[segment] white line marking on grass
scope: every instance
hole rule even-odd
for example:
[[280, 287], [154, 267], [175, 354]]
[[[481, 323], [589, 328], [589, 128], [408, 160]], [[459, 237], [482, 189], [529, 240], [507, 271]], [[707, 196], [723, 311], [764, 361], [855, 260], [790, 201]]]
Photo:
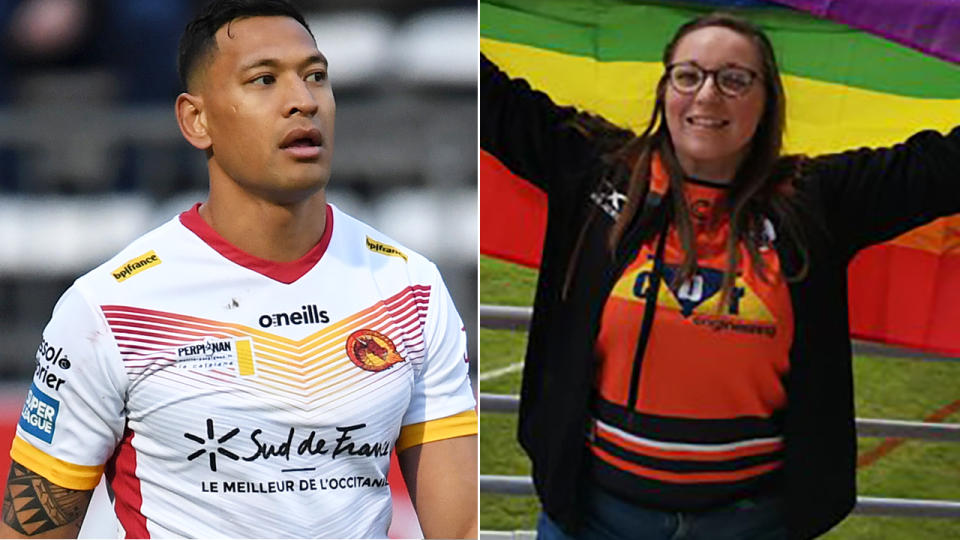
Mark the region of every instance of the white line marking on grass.
[[482, 382], [495, 379], [501, 376], [519, 371], [521, 371], [523, 367], [523, 361], [517, 362], [504, 367], [480, 374], [478, 378], [479, 382]]

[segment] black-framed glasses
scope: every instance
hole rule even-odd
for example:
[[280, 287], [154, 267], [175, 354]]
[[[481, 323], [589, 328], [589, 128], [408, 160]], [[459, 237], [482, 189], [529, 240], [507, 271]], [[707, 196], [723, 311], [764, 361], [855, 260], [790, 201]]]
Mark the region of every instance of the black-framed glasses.
[[691, 62], [685, 62], [667, 65], [667, 77], [670, 84], [676, 91], [685, 94], [693, 94], [699, 91], [708, 77], [713, 77], [715, 85], [723, 95], [730, 97], [739, 97], [747, 93], [760, 74], [746, 67], [729, 65], [711, 71]]

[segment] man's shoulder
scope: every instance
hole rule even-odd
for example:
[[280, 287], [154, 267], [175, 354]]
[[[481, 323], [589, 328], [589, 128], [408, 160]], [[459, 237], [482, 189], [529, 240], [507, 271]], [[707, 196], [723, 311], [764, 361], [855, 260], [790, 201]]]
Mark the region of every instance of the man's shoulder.
[[127, 282], [136, 276], [149, 276], [149, 271], [162, 265], [164, 260], [183, 249], [184, 235], [188, 232], [179, 222], [179, 217], [175, 217], [135, 239], [109, 259], [77, 279], [77, 284], [90, 292], [108, 289]]
[[359, 219], [354, 217], [331, 205], [334, 210], [334, 224], [335, 234], [341, 234], [344, 247], [353, 253], [364, 256], [372, 263], [383, 262], [401, 262], [418, 267], [436, 268], [434, 264], [426, 257]]

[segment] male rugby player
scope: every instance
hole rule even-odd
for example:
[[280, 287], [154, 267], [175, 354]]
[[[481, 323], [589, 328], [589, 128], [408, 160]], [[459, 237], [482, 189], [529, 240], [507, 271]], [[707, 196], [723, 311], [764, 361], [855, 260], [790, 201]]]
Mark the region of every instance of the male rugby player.
[[132, 243], [111, 260], [77, 280], [58, 302], [37, 353], [37, 370], [13, 441], [0, 535], [7, 537], [76, 537], [93, 489], [104, 472], [111, 484], [117, 515], [127, 537], [385, 537], [390, 519], [389, 454], [395, 449], [426, 537], [477, 536], [477, 423], [467, 371], [464, 329], [435, 265], [325, 202], [334, 142], [334, 104], [327, 64], [301, 14], [283, 0], [216, 0], [185, 29], [178, 60], [186, 91], [176, 101], [177, 120], [186, 140], [207, 154], [210, 182], [209, 198]]

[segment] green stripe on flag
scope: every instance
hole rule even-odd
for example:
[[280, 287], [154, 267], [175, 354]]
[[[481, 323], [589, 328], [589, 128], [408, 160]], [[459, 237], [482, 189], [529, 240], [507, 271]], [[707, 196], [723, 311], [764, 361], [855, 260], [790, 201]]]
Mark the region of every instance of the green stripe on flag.
[[[652, 2], [639, 4], [618, 0], [554, 0], [548, 1], [497, 0], [480, 2], [480, 31], [482, 37], [570, 55], [592, 58], [605, 62], [659, 62], [662, 49], [679, 25], [697, 15], [711, 11], [712, 7], [678, 3], [669, 4]], [[737, 10], [761, 26], [773, 41], [782, 70], [786, 74], [885, 93], [924, 98], [953, 98], [960, 94], [960, 68], [872, 35], [786, 8], [771, 7]]]

